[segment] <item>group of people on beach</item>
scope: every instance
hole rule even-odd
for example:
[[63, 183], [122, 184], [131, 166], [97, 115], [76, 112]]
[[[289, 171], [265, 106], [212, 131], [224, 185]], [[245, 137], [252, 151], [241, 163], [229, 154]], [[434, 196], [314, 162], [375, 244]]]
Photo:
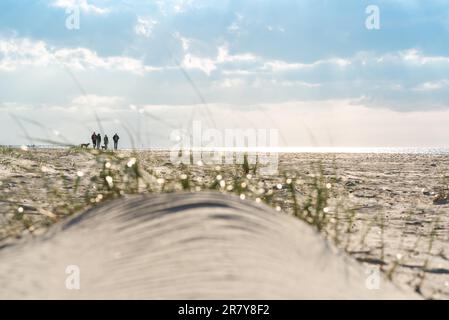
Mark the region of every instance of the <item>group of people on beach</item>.
[[[102, 138], [100, 133], [97, 133], [97, 135], [94, 131], [91, 137], [92, 143], [94, 149], [103, 149], [107, 150], [108, 149], [109, 139], [107, 135], [105, 134], [103, 138], [103, 142], [104, 144], [105, 145], [101, 146], [101, 142]], [[112, 139], [113, 139], [114, 145], [114, 150], [117, 150], [118, 146], [118, 142], [120, 138], [117, 133], [115, 133]]]

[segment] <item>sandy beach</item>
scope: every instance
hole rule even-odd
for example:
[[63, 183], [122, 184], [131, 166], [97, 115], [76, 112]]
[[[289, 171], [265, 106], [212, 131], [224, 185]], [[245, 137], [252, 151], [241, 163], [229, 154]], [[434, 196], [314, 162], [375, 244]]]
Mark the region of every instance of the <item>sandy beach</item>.
[[[442, 155], [410, 154], [329, 154], [308, 153], [279, 155], [278, 175], [260, 175], [257, 169], [244, 174], [240, 165], [197, 165], [183, 166], [171, 164], [167, 152], [140, 151], [136, 153], [121, 151], [113, 155], [106, 153], [95, 154], [78, 150], [18, 150], [4, 149], [0, 154], [0, 254], [25, 239], [29, 242], [43, 234], [54, 224], [66, 221], [69, 217], [128, 193], [156, 194], [187, 191], [198, 193], [212, 189], [216, 192], [237, 194], [243, 202], [265, 202], [275, 214], [279, 212], [299, 221], [297, 207], [305, 211], [303, 204], [311, 201], [311, 206], [325, 212], [326, 223], [311, 225], [310, 229], [319, 229], [328, 243], [334, 245], [362, 269], [379, 268], [387, 280], [413, 294], [417, 293], [425, 298], [449, 299], [449, 204], [446, 196], [449, 191], [446, 174], [449, 167], [449, 159]], [[316, 200], [317, 184], [323, 184], [327, 196], [323, 208]], [[124, 167], [121, 181], [109, 171], [120, 171]], [[137, 171], [139, 176], [134, 185], [132, 178]], [[142, 170], [131, 170], [138, 165]], [[300, 216], [306, 221], [310, 217]], [[236, 187], [236, 177], [240, 177]]]

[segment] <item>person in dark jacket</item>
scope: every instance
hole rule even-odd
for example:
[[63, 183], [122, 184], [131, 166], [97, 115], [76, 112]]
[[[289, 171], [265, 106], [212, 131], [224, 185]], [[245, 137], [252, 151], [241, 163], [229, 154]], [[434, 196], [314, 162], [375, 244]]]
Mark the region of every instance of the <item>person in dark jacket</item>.
[[94, 131], [91, 137], [92, 143], [94, 150], [96, 147], [96, 143], [97, 137], [95, 132]]
[[118, 145], [119, 137], [116, 132], [113, 137], [114, 145], [114, 150], [117, 150]]
[[100, 149], [101, 141], [101, 136], [99, 132], [96, 137], [96, 143], [97, 149]]
[[103, 139], [104, 143], [105, 150], [109, 149], [108, 148], [108, 146], [109, 140], [107, 135], [105, 135]]

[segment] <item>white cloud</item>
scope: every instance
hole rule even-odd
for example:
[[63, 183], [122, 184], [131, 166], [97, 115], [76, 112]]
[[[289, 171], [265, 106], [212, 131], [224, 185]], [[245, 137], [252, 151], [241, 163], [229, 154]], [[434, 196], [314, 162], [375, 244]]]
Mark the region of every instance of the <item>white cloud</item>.
[[[322, 66], [333, 66], [341, 68], [345, 68], [351, 65], [362, 65], [365, 67], [372, 67], [377, 68], [379, 64], [391, 64], [399, 66], [424, 66], [429, 65], [440, 66], [442, 65], [449, 66], [449, 57], [445, 56], [427, 56], [417, 49], [413, 49], [401, 51], [390, 52], [380, 56], [367, 52], [360, 52], [349, 58], [333, 57], [335, 58], [322, 59], [306, 63], [294, 61], [290, 62], [282, 60], [268, 59], [250, 53], [230, 55], [226, 44], [218, 48], [218, 55], [214, 60], [216, 64], [228, 62], [251, 62], [250, 68], [246, 69], [239, 68], [238, 70], [228, 69], [222, 70], [223, 74], [228, 75], [249, 75], [262, 72], [268, 72], [272, 73], [294, 71], [316, 68]], [[423, 86], [416, 89], [429, 90], [435, 90], [447, 85], [445, 81], [436, 80], [423, 84]]]
[[251, 82], [251, 86], [255, 88], [264, 88], [276, 86], [279, 87], [300, 87], [309, 89], [318, 88], [322, 86], [320, 83], [314, 83], [303, 81], [294, 81], [275, 79], [269, 79], [258, 77]]
[[4, 102], [0, 103], [0, 111], [4, 111], [16, 113], [23, 112], [25, 116], [26, 113], [34, 111], [45, 112], [76, 113], [81, 113], [84, 115], [93, 114], [93, 111], [104, 113], [109, 113], [126, 110], [125, 104], [125, 100], [123, 97], [113, 96], [104, 96], [92, 94], [87, 95], [81, 95], [75, 97], [63, 105], [45, 104], [26, 104], [14, 102]]
[[[251, 53], [246, 53], [230, 54], [228, 44], [226, 43], [217, 47], [217, 55], [214, 57], [201, 57], [190, 52], [192, 40], [182, 37], [178, 32], [174, 35], [181, 43], [184, 52], [184, 56], [182, 66], [187, 69], [197, 69], [208, 75], [222, 66], [220, 70], [224, 75], [247, 75], [259, 73], [264, 73], [268, 72], [273, 73], [298, 70], [317, 67], [321, 65], [332, 65], [343, 68], [351, 64], [352, 60], [340, 58], [334, 58], [319, 60], [310, 63], [288, 62], [281, 60], [269, 60]], [[249, 66], [247, 70], [240, 68], [236, 70], [227, 68], [237, 63], [244, 63]]]
[[242, 26], [241, 26], [243, 22], [243, 15], [242, 15], [238, 13], [235, 14], [236, 18], [227, 28], [227, 31], [230, 33], [238, 35], [242, 32]]
[[243, 79], [237, 78], [225, 78], [220, 84], [220, 86], [226, 88], [237, 87], [241, 86], [246, 83], [245, 82]]
[[268, 31], [272, 32], [275, 31], [281, 32], [285, 32], [285, 31], [284, 27], [280, 26], [276, 26], [268, 25], [266, 27]]
[[180, 41], [181, 43], [182, 48], [184, 52], [187, 52], [189, 50], [192, 40], [182, 36], [179, 32], [175, 32], [174, 35], [174, 37]]
[[108, 96], [90, 95], [86, 95], [84, 96], [79, 96], [72, 99], [71, 105], [77, 107], [85, 107], [83, 106], [92, 107], [99, 107], [103, 106], [108, 107], [114, 106], [114, 107], [119, 105], [124, 102], [124, 98], [115, 96]]
[[230, 25], [229, 26], [227, 30], [231, 33], [236, 33], [238, 32], [240, 28], [238, 24], [236, 23], [238, 22], [234, 22]]
[[351, 61], [347, 59], [337, 58], [332, 58], [330, 59], [318, 60], [311, 63], [290, 63], [285, 61], [279, 60], [273, 60], [267, 61], [263, 64], [262, 69], [269, 70], [273, 72], [278, 72], [296, 70], [308, 68], [313, 68], [322, 65], [328, 64], [337, 66], [341, 67], [345, 67], [351, 64]]
[[255, 72], [248, 70], [236, 69], [232, 69], [234, 70], [223, 70], [223, 74], [228, 76], [229, 75], [233, 75], [246, 76], [254, 74]]
[[[324, 65], [332, 65], [343, 68], [349, 66], [353, 62], [349, 59], [339, 58], [338, 57], [314, 61], [310, 63], [290, 62], [279, 60], [270, 60], [248, 52], [244, 53], [230, 54], [228, 44], [225, 43], [217, 47], [217, 55], [214, 57], [210, 57], [199, 56], [191, 52], [192, 46], [194, 39], [189, 39], [184, 37], [178, 32], [173, 36], [180, 41], [184, 52], [184, 56], [182, 66], [187, 69], [198, 69], [209, 75], [221, 65], [223, 66], [220, 71], [225, 75], [248, 75], [258, 73], [270, 72], [272, 73], [299, 70], [309, 68], [309, 69]], [[238, 63], [244, 63], [248, 65], [248, 69], [244, 69], [240, 68], [236, 70], [227, 68], [231, 65]]]
[[316, 88], [321, 87], [321, 84], [319, 83], [313, 83], [302, 81], [281, 81], [273, 80], [273, 84], [277, 84], [277, 85], [289, 87], [298, 86], [308, 88]]
[[298, 63], [289, 63], [284, 61], [278, 60], [274, 60], [272, 61], [268, 61], [263, 64], [262, 69], [267, 69], [272, 71], [273, 72], [281, 71], [296, 70], [304, 68], [308, 67], [307, 66], [306, 64]]
[[55, 64], [62, 64], [77, 70], [102, 69], [112, 71], [122, 71], [141, 75], [148, 72], [160, 70], [161, 68], [154, 67], [146, 65], [140, 60], [124, 56], [120, 56], [100, 57], [97, 53], [86, 48], [67, 48], [57, 49], [50, 47], [43, 41], [34, 41], [29, 39], [10, 38], [8, 39], [0, 39], [0, 71], [13, 71], [19, 68], [30, 66], [37, 67], [44, 67]]
[[16, 68], [30, 66], [45, 66], [49, 64], [52, 59], [44, 41], [32, 41], [28, 39], [0, 39], [0, 70], [11, 71], [15, 70]]
[[235, 55], [231, 55], [229, 54], [229, 50], [227, 45], [223, 45], [218, 48], [218, 54], [216, 59], [217, 63], [234, 62], [246, 61], [253, 62], [259, 60], [259, 58], [253, 54], [249, 53], [239, 54]]
[[255, 62], [259, 60], [258, 57], [250, 53], [239, 54], [233, 55], [229, 54], [229, 50], [226, 44], [221, 46], [217, 48], [217, 56], [213, 58], [205, 57], [200, 57], [192, 54], [188, 52], [190, 42], [186, 43], [187, 39], [178, 36], [178, 38], [182, 43], [185, 52], [187, 52], [184, 56], [182, 64], [186, 69], [198, 69], [202, 71], [208, 75], [213, 71], [217, 69], [218, 65], [227, 63], [244, 62]]
[[203, 58], [195, 56], [190, 54], [186, 54], [182, 62], [182, 66], [187, 69], [198, 69], [202, 71], [208, 75], [217, 68], [216, 65], [216, 61], [213, 60], [208, 58]]
[[177, 15], [185, 12], [192, 8], [198, 8], [202, 5], [199, 1], [193, 0], [158, 0], [154, 2], [156, 4], [158, 8], [160, 13], [165, 16], [172, 14]]
[[136, 34], [146, 37], [149, 37], [151, 34], [155, 25], [159, 23], [155, 20], [153, 20], [148, 18], [138, 17], [137, 20], [137, 24], [136, 24], [134, 29]]
[[[281, 103], [269, 103], [245, 105], [231, 105], [219, 103], [212, 103], [208, 105], [213, 116], [217, 121], [218, 129], [233, 128], [266, 128], [279, 129], [285, 138], [288, 146], [317, 147], [337, 146], [344, 147], [418, 147], [422, 146], [431, 147], [447, 146], [449, 110], [410, 112], [406, 113], [389, 110], [385, 108], [374, 109], [365, 106], [357, 100], [343, 99], [320, 101], [288, 101]], [[12, 108], [4, 110], [0, 103], [0, 127], [11, 134], [4, 143], [13, 144], [29, 143], [20, 136], [21, 132], [15, 123], [5, 114], [12, 111], [15, 115], [30, 118], [44, 124], [48, 128], [57, 130], [72, 142], [77, 144], [86, 141], [80, 140], [90, 136], [90, 129], [99, 130], [93, 113], [94, 107], [89, 107], [88, 100], [97, 105], [95, 109], [99, 115], [106, 134], [119, 130], [119, 134], [124, 131], [120, 124], [114, 123], [113, 119], [120, 119], [120, 123], [133, 123], [136, 112], [120, 106], [127, 105], [116, 97], [108, 97], [88, 96], [85, 102], [80, 96], [62, 106], [32, 106], [21, 108], [20, 104], [10, 103], [5, 106]], [[169, 119], [169, 123], [180, 128], [188, 124], [185, 115], [190, 114], [202, 105], [144, 105], [136, 107], [160, 118]], [[154, 121], [143, 117], [142, 121], [148, 121], [149, 135], [153, 141], [160, 139], [161, 146], [170, 147], [169, 135], [171, 128], [157, 125]], [[32, 136], [39, 138], [46, 137], [40, 128], [29, 126], [26, 128]], [[123, 147], [131, 145], [127, 135], [123, 134]], [[206, 118], [200, 118], [206, 127]]]
[[389, 52], [382, 55], [378, 56], [368, 52], [360, 52], [356, 54], [353, 60], [358, 60], [362, 61], [364, 65], [375, 62], [378, 63], [387, 63], [404, 64], [417, 66], [421, 66], [433, 64], [449, 64], [449, 56], [433, 56], [425, 55], [422, 51], [415, 48], [411, 48], [411, 49]]
[[437, 81], [433, 81], [425, 82], [414, 88], [415, 91], [434, 91], [449, 87], [449, 80], [445, 79], [444, 79]]
[[87, 13], [91, 13], [99, 15], [101, 15], [109, 13], [109, 9], [105, 8], [101, 8], [96, 6], [92, 4], [89, 4], [87, 0], [55, 0], [52, 5], [56, 7], [67, 9], [71, 9], [72, 8], [77, 7], [82, 11]]
[[420, 51], [416, 49], [409, 49], [411, 50], [407, 50], [399, 52], [399, 57], [400, 57], [405, 61], [422, 65], [426, 64], [437, 63], [449, 63], [449, 57], [443, 56], [426, 56]]

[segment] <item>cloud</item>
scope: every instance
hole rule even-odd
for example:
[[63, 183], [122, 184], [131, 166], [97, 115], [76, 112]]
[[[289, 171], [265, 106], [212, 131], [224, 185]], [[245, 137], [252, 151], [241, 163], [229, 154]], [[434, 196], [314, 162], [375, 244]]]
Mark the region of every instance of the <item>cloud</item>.
[[195, 2], [191, 0], [176, 0], [178, 1], [173, 1], [172, 6], [175, 13], [179, 13], [183, 12]]
[[137, 24], [136, 24], [134, 29], [136, 34], [139, 35], [143, 36], [148, 38], [152, 33], [154, 26], [158, 24], [157, 20], [153, 20], [148, 18], [138, 17], [137, 20]]
[[0, 70], [8, 71], [12, 71], [19, 67], [34, 66], [46, 66], [50, 63], [52, 59], [45, 42], [41, 41], [33, 41], [29, 39], [17, 39], [13, 38], [11, 39], [0, 39]]
[[84, 70], [101, 69], [111, 71], [118, 71], [127, 72], [140, 75], [150, 72], [160, 70], [161, 68], [146, 65], [140, 60], [125, 56], [120, 56], [100, 57], [97, 53], [86, 48], [63, 48], [57, 49], [49, 46], [43, 41], [36, 41], [25, 38], [10, 38], [6, 39], [0, 38], [0, 71], [13, 71], [17, 69], [29, 66], [38, 67], [48, 67], [46, 66], [61, 64], [76, 70]]
[[398, 55], [403, 61], [419, 65], [432, 64], [439, 64], [437, 63], [449, 64], [449, 57], [445, 56], [426, 56], [419, 50], [414, 48], [408, 50], [400, 51]]
[[0, 103], [0, 111], [3, 111], [15, 113], [19, 113], [23, 112], [25, 116], [27, 113], [37, 109], [40, 112], [55, 112], [63, 114], [71, 113], [73, 114], [80, 113], [92, 115], [94, 110], [98, 113], [111, 113], [119, 111], [127, 110], [125, 102], [125, 98], [117, 96], [104, 96], [92, 94], [87, 95], [82, 95], [76, 96], [68, 102], [62, 105], [54, 104], [27, 104], [15, 102], [4, 102]]
[[235, 69], [231, 70], [224, 70], [222, 71], [223, 75], [227, 75], [225, 76], [232, 75], [246, 76], [253, 75], [255, 73], [254, 71], [238, 69]]
[[91, 94], [93, 95], [84, 95], [75, 97], [71, 102], [70, 107], [79, 109], [80, 108], [87, 108], [94, 109], [102, 108], [105, 110], [117, 109], [119, 106], [123, 107], [124, 105], [123, 103], [125, 99], [123, 97], [113, 96], [102, 96]]
[[254, 62], [260, 59], [252, 53], [248, 53], [231, 55], [229, 53], [229, 49], [227, 45], [226, 44], [224, 45], [219, 47], [218, 50], [218, 54], [216, 59], [217, 63], [236, 62]]
[[170, 14], [175, 15], [179, 14], [184, 13], [193, 8], [199, 8], [203, 4], [198, 1], [194, 0], [158, 0], [154, 2], [157, 6], [160, 13], [164, 16], [166, 16]]
[[208, 58], [204, 58], [195, 56], [190, 54], [186, 54], [182, 62], [182, 67], [186, 68], [187, 69], [198, 69], [208, 75], [217, 68], [216, 65], [216, 61]]
[[267, 79], [257, 78], [253, 79], [241, 78], [225, 78], [219, 81], [215, 81], [214, 84], [218, 84], [219, 87], [224, 88], [247, 88], [250, 86], [254, 88], [279, 87], [301, 87], [309, 89], [312, 89], [321, 87], [321, 84], [317, 83], [313, 83], [302, 81], [294, 81], [271, 79]]
[[269, 32], [273, 32], [275, 31], [284, 33], [285, 31], [284, 27], [280, 26], [277, 26], [267, 25], [266, 28]]
[[[193, 53], [194, 49], [193, 44], [197, 43], [197, 47], [202, 47], [205, 45], [197, 40], [184, 37], [178, 32], [173, 36], [180, 41], [184, 54], [182, 66], [187, 69], [197, 69], [209, 76], [214, 71], [218, 70], [225, 75], [250, 75], [268, 73], [276, 73], [315, 68], [322, 66], [334, 66], [340, 68], [344, 68], [352, 64], [351, 58], [343, 58], [337, 57], [313, 61], [309, 63], [297, 62], [290, 62], [282, 60], [264, 58], [251, 52], [235, 53], [231, 55], [228, 43], [223, 43], [217, 46], [216, 51], [216, 55], [211, 57]], [[237, 65], [238, 69], [234, 69]]]
[[227, 27], [227, 31], [232, 34], [239, 35], [241, 34], [242, 30], [243, 18], [244, 18], [242, 14], [236, 13], [235, 14], [235, 20]]
[[[249, 129], [278, 129], [286, 139], [280, 146], [325, 147], [333, 146], [350, 147], [438, 147], [447, 146], [449, 110], [403, 113], [385, 109], [369, 109], [358, 101], [343, 99], [332, 99], [318, 102], [292, 100], [282, 103], [264, 103], [247, 106], [243, 105], [212, 103], [208, 105], [213, 117], [220, 120], [217, 124], [219, 130], [234, 128]], [[118, 132], [123, 138], [123, 147], [131, 147], [131, 142], [122, 125], [133, 123], [138, 115], [144, 128], [149, 130], [143, 135], [138, 133], [136, 129], [130, 128], [134, 141], [151, 138], [151, 146], [170, 147], [173, 143], [169, 138], [171, 130], [187, 128], [190, 117], [185, 117], [203, 106], [197, 105], [180, 105], [175, 108], [169, 105], [138, 105], [135, 109], [110, 107], [99, 110], [101, 103], [96, 107], [89, 107], [87, 101], [104, 101], [106, 105], [110, 99], [118, 105], [124, 105], [119, 98], [113, 97], [89, 97], [84, 104], [81, 97], [77, 97], [64, 106], [34, 106], [21, 108], [20, 104], [9, 103], [11, 110], [4, 110], [45, 124], [48, 131], [57, 130], [70, 141], [76, 144], [87, 141], [92, 130], [98, 131], [97, 123], [91, 111], [98, 111], [105, 133]], [[0, 127], [10, 134], [7, 140], [0, 140], [0, 143], [15, 144], [29, 143], [16, 125], [3, 111], [0, 103]], [[45, 138], [45, 132], [41, 128], [28, 125], [27, 130], [34, 138]], [[212, 128], [205, 118], [195, 118], [202, 121], [202, 128]], [[167, 123], [157, 122], [158, 118], [164, 119]], [[154, 117], [145, 117], [143, 113], [149, 113]], [[143, 110], [142, 114], [137, 111]], [[82, 105], [78, 108], [72, 107]]]
[[291, 63], [284, 61], [279, 60], [275, 60], [267, 61], [263, 64], [262, 69], [266, 69], [274, 72], [278, 72], [296, 70], [304, 69], [309, 68], [313, 68], [322, 65], [332, 65], [340, 67], [345, 67], [351, 64], [351, 62], [349, 59], [337, 58], [331, 58], [333, 59], [318, 60], [311, 63]]
[[246, 83], [245, 82], [243, 79], [239, 78], [226, 78], [220, 82], [220, 86], [225, 88], [238, 87], [239, 87]]
[[313, 88], [318, 88], [322, 86], [322, 84], [318, 83], [314, 83], [302, 81], [292, 81], [284, 80], [280, 81], [276, 80], [272, 80], [272, 84], [283, 86], [291, 87], [300, 86], [298, 87]]
[[192, 41], [191, 39], [184, 37], [178, 32], [175, 32], [174, 34], [174, 38], [179, 40], [181, 42], [181, 46], [184, 52], [188, 52], [189, 49]]
[[96, 6], [92, 4], [89, 4], [87, 0], [55, 0], [52, 4], [53, 6], [65, 9], [71, 9], [75, 7], [77, 7], [82, 11], [86, 13], [90, 13], [99, 15], [103, 15], [109, 13], [110, 10], [106, 8], [101, 8]]
[[200, 57], [196, 55], [189, 53], [190, 43], [189, 41], [186, 45], [186, 38], [178, 37], [182, 43], [185, 53], [183, 61], [182, 66], [187, 69], [198, 69], [210, 76], [211, 72], [217, 69], [219, 65], [227, 64], [231, 64], [241, 62], [252, 63], [257, 62], [260, 58], [251, 53], [235, 54], [230, 54], [227, 44], [222, 45], [217, 48], [217, 54], [214, 58], [206, 57]]
[[437, 81], [433, 81], [425, 82], [415, 87], [414, 90], [419, 91], [425, 91], [423, 92], [430, 91], [434, 91], [449, 87], [449, 80], [445, 79], [444, 79]]
[[[379, 55], [374, 52], [360, 52], [348, 57], [334, 57], [307, 62], [272, 59], [249, 52], [238, 52], [227, 43], [221, 42], [215, 45], [214, 53], [207, 55], [202, 54], [203, 42], [177, 34], [182, 50], [181, 66], [187, 70], [197, 71], [208, 77], [191, 76], [195, 84], [210, 101], [228, 103], [240, 103], [281, 102], [287, 99], [319, 100], [364, 97], [364, 105], [376, 108], [388, 108], [404, 111], [449, 108], [449, 81], [446, 76], [449, 71], [449, 58], [442, 55], [429, 55], [415, 49], [411, 49], [389, 52]], [[24, 101], [61, 101], [62, 92], [72, 92], [66, 81], [59, 81], [57, 77], [67, 77], [62, 70], [55, 73], [42, 72], [50, 67], [60, 70], [62, 65], [74, 71], [80, 71], [76, 76], [91, 89], [90, 93], [106, 95], [110, 92], [131, 95], [137, 99], [179, 104], [190, 95], [192, 88], [186, 83], [179, 80], [179, 74], [172, 65], [162, 63], [152, 66], [140, 59], [123, 55], [100, 55], [96, 51], [83, 47], [73, 48], [52, 46], [45, 42], [26, 38], [0, 38], [0, 61], [1, 85], [6, 88], [0, 98], [6, 101], [17, 95]], [[46, 97], [48, 90], [38, 90], [23, 80], [23, 72], [52, 86], [60, 86], [61, 93]], [[175, 89], [179, 94], [175, 97], [169, 94]], [[155, 89], [149, 92], [143, 88], [150, 86]], [[120, 73], [120, 76], [111, 76], [111, 72]], [[144, 75], [143, 80], [131, 80]], [[238, 93], [229, 95], [230, 91]]]

